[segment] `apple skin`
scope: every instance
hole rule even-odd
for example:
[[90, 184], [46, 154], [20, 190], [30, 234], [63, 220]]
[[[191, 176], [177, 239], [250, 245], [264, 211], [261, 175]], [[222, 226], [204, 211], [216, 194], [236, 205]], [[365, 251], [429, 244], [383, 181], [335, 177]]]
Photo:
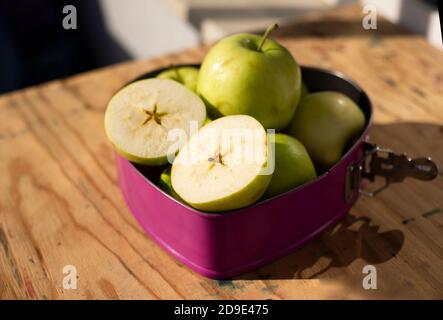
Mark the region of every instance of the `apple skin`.
[[[178, 155], [175, 159], [171, 171], [171, 181], [174, 189], [185, 202], [197, 209], [208, 212], [222, 212], [249, 206], [258, 200], [265, 192], [271, 180], [272, 175], [266, 171], [269, 158], [269, 150], [267, 140], [266, 132], [260, 123], [255, 119], [246, 115], [234, 115], [217, 119], [200, 129], [199, 134], [194, 135], [180, 151]], [[251, 179], [240, 188], [234, 191], [230, 192], [223, 191], [224, 194], [218, 198], [200, 199], [190, 196], [191, 185], [196, 184], [190, 180], [199, 179], [205, 183], [209, 181], [221, 181], [225, 175], [221, 174], [216, 176], [211, 174], [207, 166], [202, 166], [198, 170], [191, 173], [183, 171], [184, 166], [181, 161], [186, 160], [189, 154], [187, 149], [188, 144], [192, 144], [201, 137], [205, 135], [205, 131], [217, 129], [231, 129], [233, 128], [251, 128], [255, 130], [261, 130], [264, 136], [265, 150], [262, 163], [256, 168], [258, 171]], [[234, 178], [238, 180], [242, 172], [237, 172]], [[216, 170], [223, 173], [215, 166], [210, 170]], [[202, 194], [194, 189], [193, 194]], [[236, 170], [231, 167], [229, 171]], [[206, 173], [208, 176], [201, 176]], [[222, 190], [227, 188], [225, 187], [219, 189]]]
[[166, 79], [170, 79], [178, 82], [183, 84], [189, 89], [194, 92], [196, 92], [196, 88], [199, 70], [194, 67], [173, 67], [164, 71], [157, 75], [156, 78]]
[[361, 109], [348, 97], [338, 92], [326, 91], [311, 94], [305, 97], [300, 103], [293, 119], [287, 129], [287, 133], [299, 140], [306, 148], [318, 171], [325, 171], [335, 164], [341, 157], [347, 144], [353, 139], [357, 138], [362, 131], [365, 125], [365, 117]]
[[273, 129], [280, 130], [287, 126], [294, 114], [301, 94], [301, 73], [300, 68], [288, 50], [275, 41], [267, 39], [259, 52], [257, 49], [263, 37], [250, 34], [236, 34], [222, 40], [212, 47], [206, 56], [200, 68], [197, 85], [197, 91], [205, 102], [209, 112], [214, 118], [227, 115], [244, 114], [253, 116], [267, 129]]
[[184, 202], [182, 198], [176, 193], [172, 186], [171, 177], [171, 167], [167, 167], [161, 174], [159, 178], [158, 184], [159, 186], [163, 191], [171, 196], [181, 202]]
[[270, 183], [263, 197], [268, 198], [281, 194], [307, 182], [315, 179], [317, 176], [315, 168], [308, 153], [303, 145], [298, 140], [288, 135], [279, 133], [275, 135], [275, 169]]
[[164, 156], [155, 158], [147, 158], [139, 157], [135, 155], [129, 153], [116, 146], [115, 144], [111, 142], [109, 138], [108, 138], [115, 150], [115, 151], [128, 160], [132, 162], [144, 165], [153, 166], [160, 166], [165, 164], [168, 163], [168, 156]]
[[302, 80], [301, 88], [300, 101], [310, 93], [309, 90], [304, 82]]
[[244, 189], [237, 192], [226, 197], [209, 202], [203, 203], [186, 202], [196, 209], [208, 212], [217, 212], [221, 213], [227, 211], [243, 208], [253, 204], [261, 198], [270, 182], [273, 175], [258, 175], [252, 182], [244, 187]]

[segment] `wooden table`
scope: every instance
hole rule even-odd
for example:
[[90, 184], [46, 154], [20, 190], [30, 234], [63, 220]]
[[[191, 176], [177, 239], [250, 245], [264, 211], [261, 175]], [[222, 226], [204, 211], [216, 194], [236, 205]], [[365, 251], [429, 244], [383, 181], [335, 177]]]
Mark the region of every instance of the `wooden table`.
[[[345, 220], [320, 238], [294, 253], [267, 266], [231, 280], [219, 281], [206, 279], [191, 271], [168, 255], [141, 230], [125, 205], [119, 192], [112, 149], [104, 135], [103, 116], [108, 100], [116, 90], [129, 80], [146, 71], [169, 64], [201, 61], [207, 49], [202, 47], [147, 61], [128, 62], [4, 95], [0, 99], [0, 295], [4, 299], [62, 299], [71, 298], [90, 299], [103, 298], [120, 299], [135, 298], [158, 299], [244, 299], [339, 298], [443, 298], [443, 174], [432, 182], [424, 183], [410, 179], [401, 184], [394, 185], [375, 198], [360, 198]], [[378, 30], [365, 31], [361, 26], [362, 13], [360, 7], [350, 7], [330, 13], [310, 16], [300, 22], [281, 29], [276, 34], [301, 64], [314, 65], [341, 71], [357, 81], [368, 93], [375, 105], [375, 123], [371, 132], [372, 139], [381, 145], [414, 155], [430, 155], [443, 168], [443, 53], [427, 44], [425, 40], [385, 21], [378, 21]], [[377, 271], [377, 290], [362, 289], [363, 266], [373, 264]], [[64, 265], [76, 266], [78, 282], [76, 291], [63, 289]]]

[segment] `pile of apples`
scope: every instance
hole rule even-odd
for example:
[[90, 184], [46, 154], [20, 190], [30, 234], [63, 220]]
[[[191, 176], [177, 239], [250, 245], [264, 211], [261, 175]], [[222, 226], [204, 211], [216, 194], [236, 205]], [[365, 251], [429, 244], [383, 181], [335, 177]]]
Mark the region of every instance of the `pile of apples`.
[[119, 153], [132, 162], [150, 166], [166, 166], [158, 181], [159, 186], [173, 197], [200, 210], [211, 212], [221, 212], [249, 206], [260, 199], [265, 199], [281, 194], [316, 178], [318, 173], [325, 172], [340, 159], [347, 146], [361, 133], [365, 124], [365, 116], [358, 106], [349, 98], [341, 93], [328, 91], [311, 93], [302, 82], [300, 67], [287, 49], [274, 40], [269, 39], [269, 35], [277, 26], [273, 25], [268, 28], [263, 36], [248, 34], [236, 34], [221, 40], [210, 49], [199, 69], [191, 67], [172, 67], [154, 78], [137, 81], [120, 90], [109, 102], [105, 116], [105, 127], [108, 138]]

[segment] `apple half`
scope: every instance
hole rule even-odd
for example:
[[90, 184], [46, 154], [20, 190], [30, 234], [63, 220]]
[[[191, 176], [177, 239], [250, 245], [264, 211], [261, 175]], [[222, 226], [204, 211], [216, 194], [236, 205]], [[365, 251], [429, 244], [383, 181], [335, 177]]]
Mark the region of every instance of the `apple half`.
[[206, 118], [206, 110], [203, 101], [194, 93], [178, 82], [166, 79], [148, 79], [138, 81], [128, 85], [118, 92], [109, 102], [105, 115], [105, 130], [108, 138], [119, 153], [129, 160], [137, 163], [149, 165], [162, 165], [167, 163], [170, 155], [175, 155], [181, 145], [176, 140], [167, 137], [170, 130], [177, 129], [189, 138], [192, 126], [198, 129], [202, 126]]
[[192, 206], [200, 210], [212, 212], [220, 212], [248, 206], [258, 200], [266, 190], [272, 177], [269, 165], [270, 150], [265, 129], [257, 120], [250, 116], [244, 115], [233, 115], [220, 118], [206, 125], [190, 138], [180, 151], [172, 164], [171, 176], [172, 186], [176, 193], [185, 201]]

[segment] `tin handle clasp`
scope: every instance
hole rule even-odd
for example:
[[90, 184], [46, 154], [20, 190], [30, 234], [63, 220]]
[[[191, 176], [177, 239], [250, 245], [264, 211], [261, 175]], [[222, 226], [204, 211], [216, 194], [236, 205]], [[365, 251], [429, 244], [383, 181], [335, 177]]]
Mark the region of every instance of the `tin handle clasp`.
[[[432, 180], [438, 176], [438, 169], [435, 163], [429, 157], [421, 158], [411, 158], [405, 154], [395, 154], [392, 150], [381, 148], [377, 145], [373, 143], [365, 142], [365, 153], [362, 159], [358, 162], [350, 165], [347, 169], [345, 197], [346, 202], [350, 201], [354, 192], [358, 191], [360, 193], [367, 196], [372, 197], [384, 190], [392, 183], [401, 182], [407, 177], [410, 177], [427, 181]], [[384, 184], [380, 187], [374, 190], [367, 190], [360, 187], [362, 178], [365, 178], [374, 183], [376, 176], [384, 178]]]

